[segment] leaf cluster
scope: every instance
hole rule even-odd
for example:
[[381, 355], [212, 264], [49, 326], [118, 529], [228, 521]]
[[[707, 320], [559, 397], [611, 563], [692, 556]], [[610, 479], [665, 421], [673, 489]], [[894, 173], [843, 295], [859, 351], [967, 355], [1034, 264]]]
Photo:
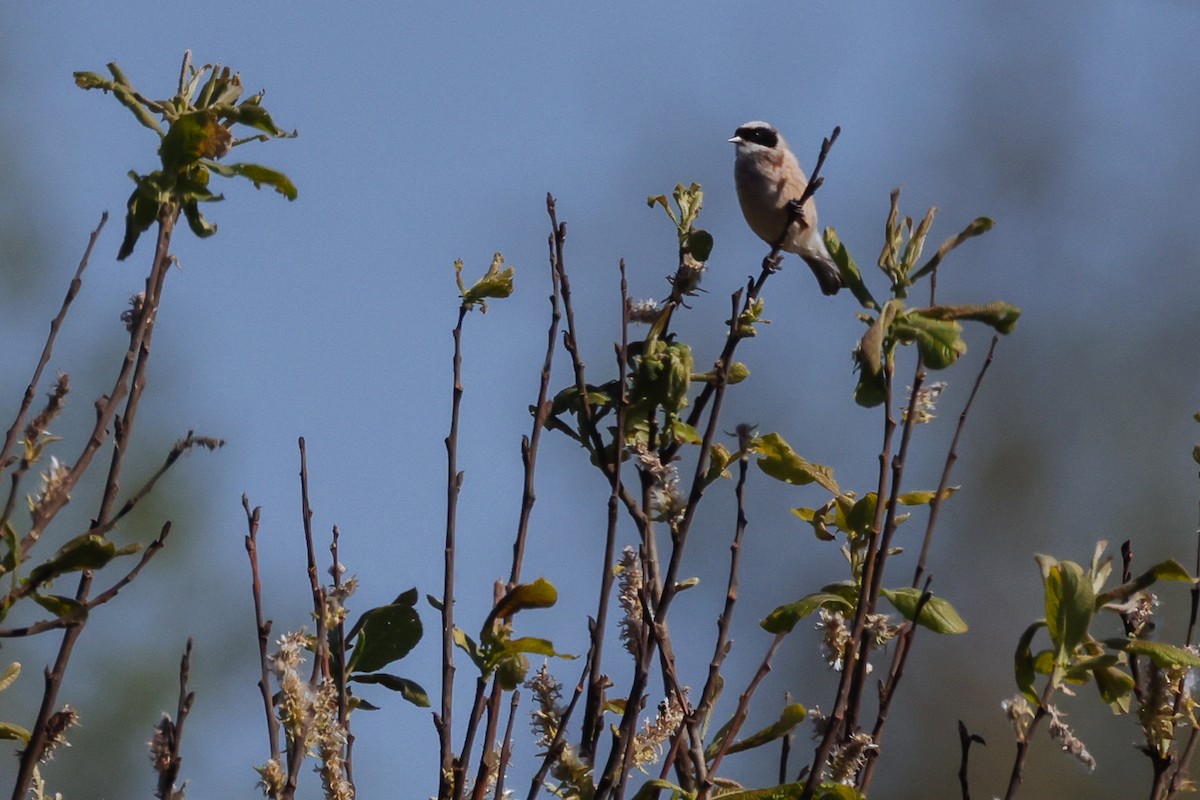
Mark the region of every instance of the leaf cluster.
[[[142, 125], [158, 134], [161, 167], [142, 176], [132, 170], [129, 174], [136, 186], [127, 203], [126, 232], [117, 257], [122, 260], [132, 253], [139, 237], [164, 215], [173, 217], [182, 211], [193, 233], [202, 238], [216, 233], [217, 225], [207, 222], [198, 205], [224, 199], [209, 189], [211, 175], [247, 178], [257, 189], [266, 184], [291, 201], [297, 197], [296, 187], [284, 173], [253, 163], [223, 163], [219, 160], [233, 148], [249, 142], [297, 136], [278, 127], [262, 104], [264, 91], [242, 99], [243, 89], [240, 75], [218, 64], [192, 68], [189, 53], [185, 57], [176, 95], [164, 100], [152, 100], [137, 91], [116, 63], [107, 64], [110, 79], [93, 72], [75, 72], [76, 86], [111, 93]], [[233, 126], [241, 125], [257, 132], [241, 139], [234, 138]]]

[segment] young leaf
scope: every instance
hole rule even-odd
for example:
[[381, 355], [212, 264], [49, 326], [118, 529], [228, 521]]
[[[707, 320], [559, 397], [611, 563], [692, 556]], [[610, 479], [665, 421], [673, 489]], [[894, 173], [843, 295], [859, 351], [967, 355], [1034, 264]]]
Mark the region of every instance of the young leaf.
[[225, 177], [241, 176], [250, 180], [258, 190], [264, 184], [270, 186], [278, 193], [284, 196], [290, 201], [297, 199], [298, 191], [290, 179], [283, 173], [256, 164], [244, 163], [224, 164], [214, 161], [205, 161], [203, 165]]
[[419, 707], [429, 707], [430, 703], [428, 696], [424, 689], [414, 681], [385, 673], [376, 673], [372, 674], [356, 674], [349, 677], [349, 681], [368, 684], [377, 684], [392, 691], [398, 692], [406, 700]]
[[1049, 634], [1058, 652], [1059, 663], [1065, 663], [1070, 654], [1083, 642], [1087, 635], [1095, 605], [1095, 596], [1091, 584], [1080, 565], [1067, 561], [1057, 561], [1044, 556], [1038, 556], [1044, 575], [1046, 620]]
[[30, 584], [39, 585], [63, 574], [76, 571], [100, 569], [115, 557], [136, 552], [141, 548], [137, 545], [131, 545], [119, 548], [111, 541], [101, 536], [93, 534], [75, 538], [67, 543], [49, 560], [32, 569], [27, 580]]
[[688, 795], [683, 788], [664, 779], [654, 778], [645, 782], [631, 800], [658, 800], [662, 791], [672, 792], [672, 796], [684, 797]]
[[982, 322], [1002, 334], [1008, 334], [1013, 330], [1021, 314], [1021, 309], [1001, 301], [997, 301], [984, 305], [948, 306], [936, 306], [924, 309], [921, 313], [930, 318], [944, 320], [965, 320]]
[[1014, 656], [1014, 665], [1015, 679], [1018, 687], [1022, 694], [1036, 706], [1041, 704], [1034, 684], [1036, 673], [1035, 661], [1031, 648], [1032, 639], [1039, 629], [1047, 624], [1043, 621], [1038, 621], [1029, 625], [1020, 638]]
[[1182, 648], [1168, 644], [1140, 639], [1123, 639], [1116, 638], [1105, 640], [1105, 644], [1113, 649], [1122, 650], [1130, 654], [1149, 657], [1156, 665], [1164, 669], [1176, 669], [1181, 667], [1200, 668], [1200, 656]]
[[1116, 666], [1106, 666], [1092, 671], [1102, 698], [1112, 709], [1115, 714], [1124, 714], [1130, 711], [1133, 691], [1135, 687], [1135, 681], [1128, 673]]
[[[785, 707], [777, 721], [747, 737], [734, 743], [726, 751], [727, 755], [753, 749], [783, 737], [804, 720], [807, 713], [806, 708], [800, 704], [792, 704]], [[719, 742], [715, 742], [706, 749], [706, 759], [714, 756], [719, 746]]]
[[935, 319], [926, 315], [924, 309], [913, 309], [898, 317], [893, 328], [896, 337], [902, 342], [915, 342], [926, 366], [932, 369], [942, 369], [947, 367], [967, 352], [967, 347], [961, 336], [961, 327], [957, 322]]
[[15, 740], [27, 743], [31, 740], [31, 733], [26, 729], [13, 723], [0, 722], [0, 740]]
[[36, 603], [60, 619], [68, 619], [81, 620], [87, 616], [87, 607], [75, 599], [56, 595], [46, 595], [34, 593], [33, 598]]
[[[489, 298], [505, 298], [511, 295], [513, 290], [513, 280], [515, 272], [513, 267], [504, 267], [504, 260], [502, 254], [495, 253], [488, 271], [470, 289], [463, 292], [461, 298], [462, 306], [473, 306], [477, 304], [482, 304], [486, 308], [485, 300]], [[457, 261], [455, 267], [461, 271], [461, 261]]]
[[1096, 596], [1095, 607], [1098, 610], [1106, 604], [1115, 602], [1119, 603], [1127, 600], [1135, 594], [1162, 580], [1189, 582], [1193, 580], [1185, 568], [1174, 560], [1168, 560], [1154, 565], [1150, 569], [1128, 582]]
[[806, 485], [814, 482], [836, 495], [840, 492], [830, 467], [810, 463], [797, 454], [777, 432], [754, 438], [754, 448], [761, 454], [756, 462], [760, 469], [766, 474], [778, 480], [795, 485]]
[[780, 606], [775, 609], [758, 624], [765, 630], [773, 634], [790, 633], [801, 619], [810, 615], [822, 607], [852, 609], [854, 604], [838, 594], [826, 592], [818, 592], [806, 596], [798, 601]]
[[[897, 499], [900, 504], [908, 506], [923, 505], [928, 505], [933, 501], [937, 494], [935, 491], [929, 490], [927, 491], [917, 491], [900, 494]], [[960, 488], [956, 486], [948, 486], [941, 495], [942, 500], [951, 496]]]
[[945, 241], [939, 248], [936, 254], [922, 267], [910, 276], [910, 280], [914, 281], [926, 275], [936, 268], [948, 253], [969, 239], [989, 231], [994, 225], [994, 221], [987, 217], [979, 217], [974, 220], [962, 231], [957, 235]]
[[860, 270], [845, 246], [840, 240], [835, 229], [828, 226], [824, 231], [824, 238], [827, 249], [834, 261], [844, 282], [861, 306], [868, 309], [878, 309], [879, 306], [865, 285]]
[[10, 687], [18, 678], [21, 671], [21, 666], [19, 662], [11, 662], [0, 677], [0, 691], [3, 691]]
[[557, 591], [553, 585], [543, 578], [539, 578], [532, 583], [526, 584], [519, 584], [503, 596], [489, 616], [489, 621], [497, 619], [507, 618], [524, 609], [545, 608], [552, 607], [557, 601]]
[[422, 626], [415, 608], [410, 604], [393, 604], [368, 610], [352, 628], [354, 649], [347, 668], [355, 672], [374, 672], [408, 654], [422, 637]]
[[[937, 633], [946, 634], [962, 634], [969, 628], [949, 602], [940, 597], [930, 596], [921, 609], [917, 623]], [[882, 589], [880, 593], [906, 618], [912, 621], [923, 593], [920, 589], [909, 587], [894, 590]]]

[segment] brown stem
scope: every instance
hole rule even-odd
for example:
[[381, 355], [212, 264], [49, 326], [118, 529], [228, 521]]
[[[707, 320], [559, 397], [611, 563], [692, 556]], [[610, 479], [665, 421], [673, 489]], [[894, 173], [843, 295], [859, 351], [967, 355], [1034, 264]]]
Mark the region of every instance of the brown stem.
[[447, 509], [444, 554], [444, 578], [441, 602], [442, 632], [442, 681], [440, 714], [435, 715], [434, 721], [439, 737], [439, 800], [448, 800], [454, 792], [452, 781], [455, 769], [452, 741], [452, 716], [454, 667], [454, 595], [457, 503], [464, 476], [457, 468], [458, 434], [463, 387], [461, 381], [461, 366], [462, 362], [461, 339], [462, 327], [468, 308], [461, 305], [452, 337], [454, 342], [452, 407], [450, 432], [445, 440], [447, 455]]
[[247, 496], [243, 493], [242, 502], [246, 514], [248, 530], [245, 542], [251, 569], [255, 621], [259, 650], [260, 679], [258, 684], [263, 702], [268, 731], [270, 759], [281, 764], [281, 755], [278, 736], [278, 724], [275, 717], [270, 680], [269, 638], [272, 625], [272, 620], [264, 619], [262, 591], [258, 558], [257, 537], [261, 516], [261, 508], [256, 506], [251, 510]]
[[919, 585], [926, 569], [928, 553], [932, 537], [949, 484], [950, 476], [957, 459], [957, 448], [969, 414], [985, 375], [993, 360], [996, 347], [998, 343], [998, 336], [993, 336], [987, 355], [976, 377], [970, 393], [962, 411], [945, 461], [935, 497], [931, 503], [928, 520], [912, 583], [913, 588]]
[[[168, 203], [160, 214], [155, 254], [147, 281], [143, 307], [131, 332], [129, 345], [112, 394], [98, 402], [96, 425], [82, 453], [63, 482], [63, 489], [41, 503], [34, 512], [32, 528], [25, 538], [32, 544], [45, 526], [68, 501], [71, 489], [88, 467], [93, 456], [104, 440], [108, 423], [114, 420], [114, 449], [97, 519], [99, 525], [107, 522], [118, 491], [121, 468], [143, 389], [153, 330], [166, 273], [172, 261], [169, 251], [171, 234], [179, 212]], [[58, 695], [76, 642], [86, 622], [84, 616], [66, 627], [53, 667], [45, 670], [43, 698], [26, 747], [22, 751], [12, 799], [23, 800], [28, 791], [34, 768], [44, 755], [48, 740], [47, 724], [56, 707]], [[81, 574], [75, 597], [77, 602], [86, 604], [92, 581], [92, 572], [86, 570]], [[124, 417], [115, 417], [119, 401], [126, 398]]]
[[[0, 450], [0, 468], [7, 466], [10, 453], [24, 424], [24, 419], [33, 400], [42, 374], [52, 355], [54, 344], [70, 306], [81, 289], [83, 272], [87, 267], [93, 250], [99, 235], [108, 220], [108, 213], [104, 212], [97, 227], [92, 232], [87, 246], [59, 310], [51, 322], [49, 334], [38, 363], [27, 387], [17, 414], [5, 437], [3, 446]], [[0, 528], [8, 520], [7, 512], [0, 520]]]

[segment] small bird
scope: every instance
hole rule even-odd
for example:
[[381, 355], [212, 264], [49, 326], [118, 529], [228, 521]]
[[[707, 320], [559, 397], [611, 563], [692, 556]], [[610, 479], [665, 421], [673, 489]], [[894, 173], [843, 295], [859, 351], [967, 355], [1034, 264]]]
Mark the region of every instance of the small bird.
[[[807, 186], [807, 178], [783, 137], [775, 127], [763, 121], [752, 121], [739, 126], [729, 142], [736, 144], [735, 175], [736, 190], [744, 217], [752, 231], [771, 246], [778, 241], [789, 218], [789, 204], [799, 199]], [[792, 224], [782, 244], [782, 250], [800, 255], [814, 273], [824, 295], [834, 295], [844, 286], [841, 276], [818, 231], [815, 203], [811, 197], [802, 206], [802, 217]]]

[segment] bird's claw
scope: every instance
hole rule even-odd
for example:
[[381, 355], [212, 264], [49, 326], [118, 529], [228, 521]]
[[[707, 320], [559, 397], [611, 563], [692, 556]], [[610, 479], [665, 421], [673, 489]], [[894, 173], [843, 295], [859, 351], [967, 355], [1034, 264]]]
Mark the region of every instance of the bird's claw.
[[780, 271], [783, 258], [783, 253], [775, 253], [777, 254], [767, 256], [763, 259], [762, 266], [763, 271], [772, 272]]
[[799, 223], [803, 226], [807, 225], [804, 212], [803, 205], [798, 199], [788, 200], [788, 208], [791, 220]]

